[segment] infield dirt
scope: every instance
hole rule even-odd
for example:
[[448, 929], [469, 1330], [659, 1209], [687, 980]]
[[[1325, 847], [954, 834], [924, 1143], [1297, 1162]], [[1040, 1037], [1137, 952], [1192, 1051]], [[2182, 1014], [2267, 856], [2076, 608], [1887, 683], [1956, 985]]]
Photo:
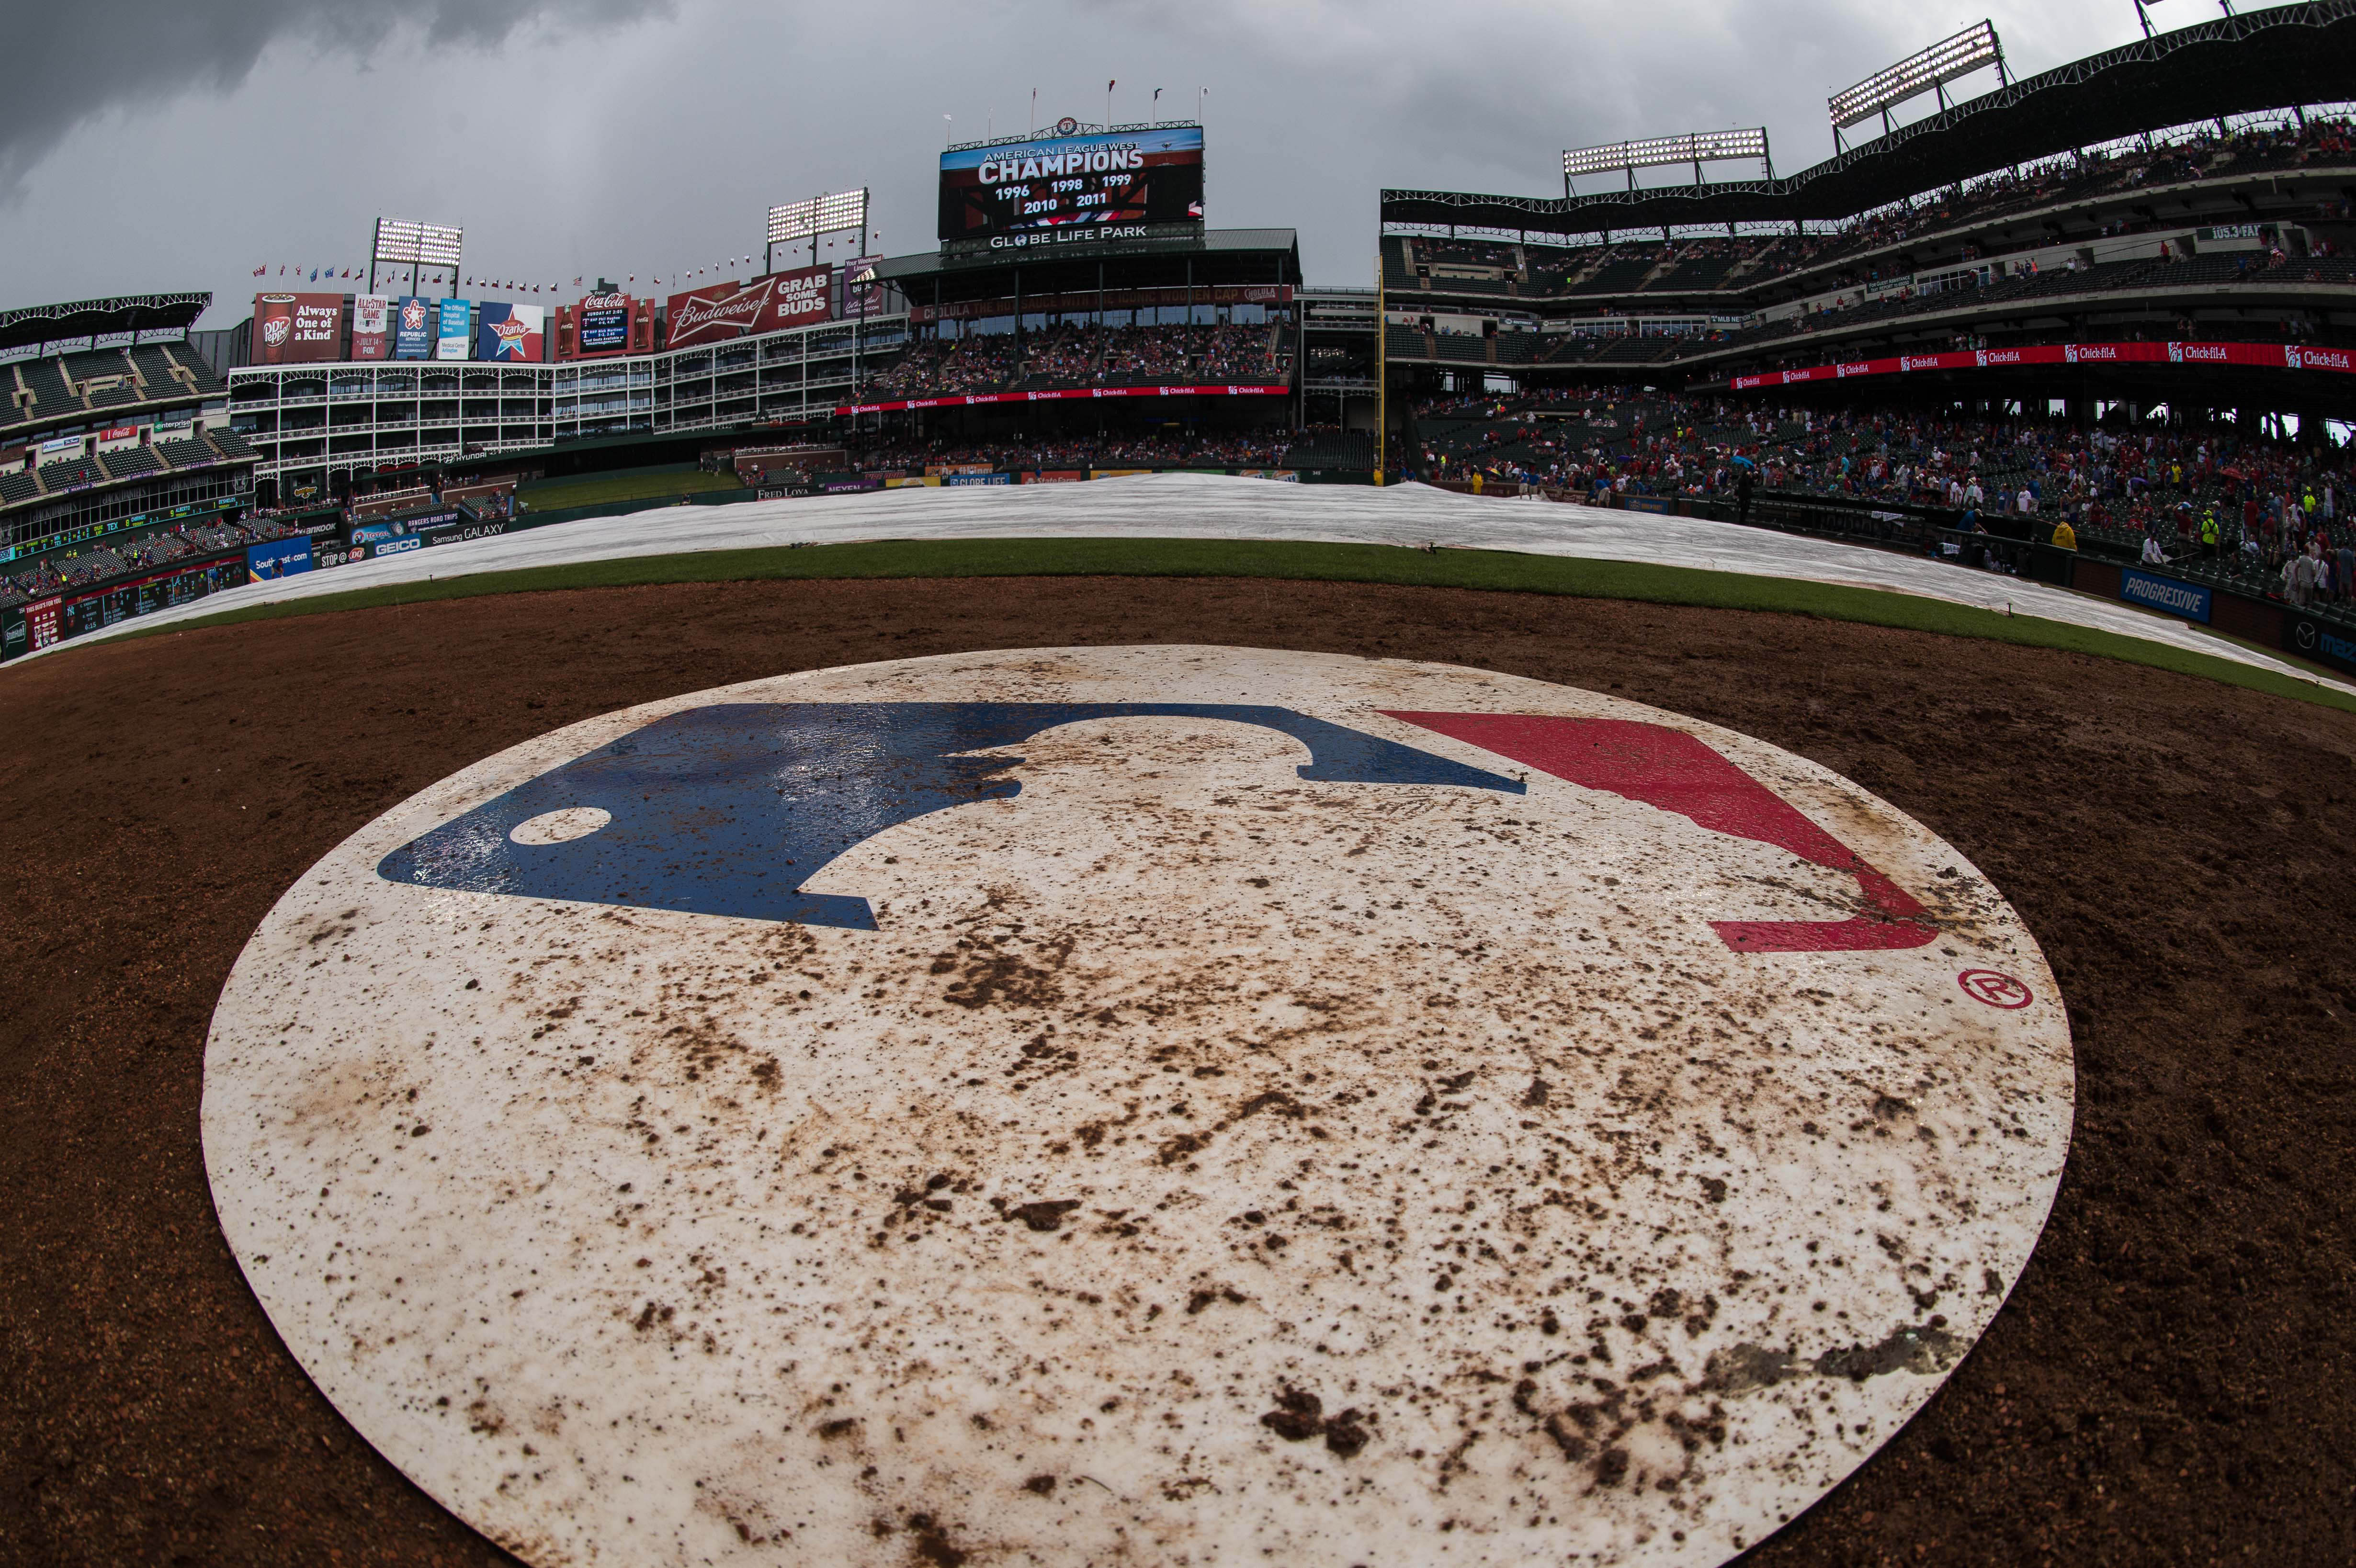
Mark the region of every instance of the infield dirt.
[[[300, 1373], [249, 1293], [214, 1222], [198, 1139], [201, 1061], [213, 1000], [254, 925], [301, 870], [368, 819], [467, 763], [581, 718], [728, 681], [880, 658], [1045, 644], [1222, 643], [1459, 663], [1610, 692], [1742, 731], [1819, 762], [1896, 803], [1987, 870], [2040, 940], [2068, 997], [2078, 1070], [2077, 1137], [2051, 1225], [2012, 1301], [1942, 1392], [1848, 1483], [1744, 1560], [1751, 1563], [2347, 1561], [2356, 1554], [2356, 1232], [2345, 1197], [2356, 1174], [2356, 717], [2091, 656], [1778, 615], [1457, 591], [1278, 581], [1059, 579], [682, 585], [518, 595], [275, 621], [79, 649], [0, 673], [1, 950], [9, 955], [0, 1029], [0, 1179], [9, 1227], [0, 1304], [0, 1561], [32, 1563], [460, 1563], [506, 1561], [361, 1444]], [[966, 1562], [953, 1538], [909, 1534], [912, 1562]]]

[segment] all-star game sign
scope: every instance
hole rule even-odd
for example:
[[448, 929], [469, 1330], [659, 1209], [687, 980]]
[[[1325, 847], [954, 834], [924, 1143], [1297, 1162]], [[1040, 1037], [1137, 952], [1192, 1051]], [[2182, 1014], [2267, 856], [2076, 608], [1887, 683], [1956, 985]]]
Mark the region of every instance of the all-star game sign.
[[460, 773], [375, 821], [305, 875], [252, 937], [219, 1006], [206, 1064], [205, 1146], [219, 1212], [254, 1290], [308, 1372], [370, 1443], [468, 1522], [532, 1563], [1716, 1563], [1765, 1537], [1864, 1461], [1929, 1396], [1997, 1312], [2044, 1223], [2072, 1126], [2072, 1057], [2055, 982], [2017, 915], [1955, 851], [1857, 785], [1755, 740], [1595, 694], [1462, 668], [1209, 646], [990, 653], [814, 672], [681, 698], [568, 727]]

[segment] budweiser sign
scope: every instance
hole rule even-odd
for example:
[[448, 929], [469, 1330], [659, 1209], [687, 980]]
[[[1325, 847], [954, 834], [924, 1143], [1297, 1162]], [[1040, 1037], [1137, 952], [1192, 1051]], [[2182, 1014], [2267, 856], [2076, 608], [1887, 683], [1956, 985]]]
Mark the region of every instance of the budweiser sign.
[[769, 275], [745, 283], [729, 283], [669, 296], [667, 346], [671, 349], [758, 334], [823, 321], [831, 315], [831, 266], [823, 265]]

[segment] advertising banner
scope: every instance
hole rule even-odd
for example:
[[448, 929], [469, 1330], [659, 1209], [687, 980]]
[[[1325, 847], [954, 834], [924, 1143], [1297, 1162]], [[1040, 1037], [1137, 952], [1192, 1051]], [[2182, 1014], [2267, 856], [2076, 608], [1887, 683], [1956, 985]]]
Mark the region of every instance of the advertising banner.
[[426, 547], [433, 547], [500, 536], [509, 531], [509, 522], [499, 519], [469, 520], [462, 517], [457, 522], [438, 527], [419, 536]]
[[2017, 368], [2130, 364], [2212, 365], [2258, 368], [2356, 373], [2356, 350], [2276, 344], [2181, 341], [2035, 345], [2007, 348], [1921, 354], [1837, 363], [1733, 378], [1726, 384], [1730, 389], [1744, 390], [1926, 371], [1949, 371]]
[[992, 472], [948, 474], [942, 475], [942, 485], [947, 486], [988, 485], [1012, 485], [1015, 481], [1012, 474]]
[[730, 282], [669, 296], [667, 304], [668, 335], [665, 347], [671, 349], [737, 338], [827, 320], [831, 315], [832, 265], [822, 265], [771, 274], [743, 283]]
[[432, 357], [434, 344], [434, 301], [417, 296], [405, 296], [399, 300], [394, 318], [393, 358], [402, 360], [423, 360]]
[[437, 330], [434, 357], [438, 360], [464, 360], [468, 358], [471, 346], [470, 323], [472, 302], [461, 299], [444, 299], [436, 302]]
[[314, 293], [266, 293], [254, 296], [253, 343], [258, 364], [272, 365], [330, 361], [342, 358], [342, 294]]
[[[570, 357], [589, 357], [626, 353], [632, 349], [632, 325], [637, 303], [629, 293], [588, 294], [575, 306], [568, 307], [572, 326]], [[651, 336], [642, 347], [651, 349]]]
[[422, 514], [388, 519], [354, 523], [347, 537], [353, 544], [381, 544], [434, 529], [453, 527], [467, 521], [466, 516], [454, 507]]
[[934, 408], [978, 406], [1009, 403], [1107, 399], [1153, 398], [1175, 396], [1289, 396], [1290, 389], [1283, 385], [1245, 384], [1186, 385], [1073, 389], [961, 395], [839, 406], [833, 411], [839, 416]]
[[2313, 616], [2291, 609], [2284, 614], [2284, 646], [2303, 657], [2348, 673], [2356, 674], [2356, 637]]
[[545, 358], [544, 309], [541, 305], [485, 302], [480, 309], [475, 357], [480, 360], [538, 363]]
[[944, 241], [991, 237], [1023, 230], [1076, 226], [1202, 222], [1204, 215], [1204, 133], [1201, 126], [1179, 126], [1148, 131], [1077, 134], [1076, 123], [1065, 121], [1056, 127], [1059, 134], [1034, 140], [946, 152], [939, 165], [938, 238]]
[[253, 545], [247, 548], [246, 560], [249, 581], [256, 582], [278, 579], [309, 571], [313, 566], [312, 546], [306, 536]]
[[[1290, 304], [1295, 296], [1292, 285], [1264, 284], [1260, 285], [1199, 285], [1191, 290], [1182, 287], [1109, 290], [1100, 296], [1094, 290], [1059, 293], [1024, 294], [1022, 303], [1024, 313], [1071, 316], [1145, 309], [1247, 304]], [[1016, 302], [1008, 297], [931, 304], [911, 304], [907, 312], [912, 322], [987, 319], [1012, 315]]]
[[53, 597], [27, 603], [23, 612], [27, 633], [28, 651], [37, 652], [57, 644], [62, 635], [60, 597]]
[[2128, 568], [2122, 569], [2119, 596], [2126, 602], [2205, 624], [2211, 621], [2213, 600], [2210, 588]]
[[882, 314], [884, 307], [883, 285], [875, 279], [874, 267], [885, 258], [879, 256], [859, 256], [843, 262], [841, 297], [840, 315], [845, 318], [859, 318]]
[[390, 324], [391, 301], [385, 295], [358, 295], [353, 300], [351, 357], [355, 360], [381, 360], [388, 357], [391, 348]]

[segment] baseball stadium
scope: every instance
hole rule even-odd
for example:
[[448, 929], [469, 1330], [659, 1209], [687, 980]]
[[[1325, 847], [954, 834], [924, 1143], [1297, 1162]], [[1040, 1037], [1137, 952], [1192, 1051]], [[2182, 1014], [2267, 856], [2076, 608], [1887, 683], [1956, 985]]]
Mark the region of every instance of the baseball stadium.
[[731, 267], [536, 285], [482, 275], [483, 227], [379, 218], [363, 267], [255, 273], [226, 328], [200, 288], [0, 310], [0, 662], [9, 948], [0, 1561], [27, 1563], [1745, 1565], [2356, 1561], [2356, 858], [2339, 833], [2356, 795], [2356, 0], [2299, 0], [2165, 26], [2136, 4], [2110, 49], [2021, 75], [1992, 21], [1953, 32], [1828, 98], [1829, 158], [1776, 156], [1827, 125], [1686, 130], [1665, 92], [1613, 142], [1564, 151], [1559, 195], [1368, 187], [1353, 276], [1312, 278], [1292, 228], [1222, 228], [1204, 118], [1050, 120], [939, 150], [936, 242], [890, 254], [866, 187], [775, 206]]

